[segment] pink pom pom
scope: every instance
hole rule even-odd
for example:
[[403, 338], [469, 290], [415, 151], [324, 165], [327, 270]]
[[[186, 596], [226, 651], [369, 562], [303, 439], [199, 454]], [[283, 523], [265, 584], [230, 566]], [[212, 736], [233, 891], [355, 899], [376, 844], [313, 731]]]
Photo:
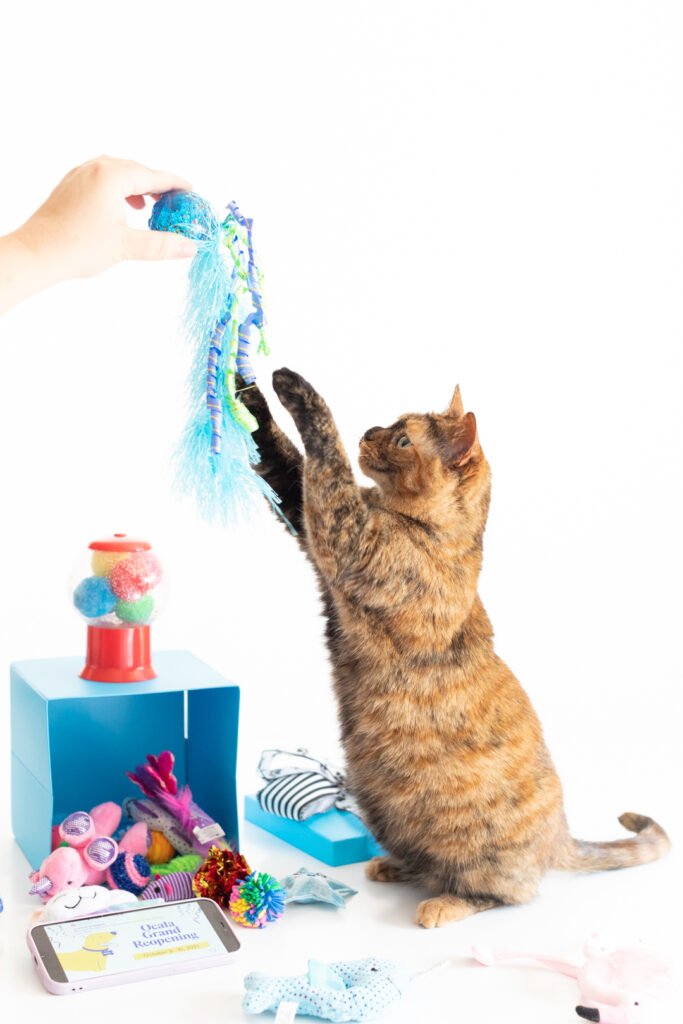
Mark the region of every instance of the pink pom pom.
[[154, 554], [148, 551], [134, 552], [130, 557], [116, 563], [111, 572], [110, 579], [110, 585], [115, 595], [121, 600], [128, 602], [136, 602], [146, 593], [160, 582], [162, 577], [162, 569], [159, 561]]

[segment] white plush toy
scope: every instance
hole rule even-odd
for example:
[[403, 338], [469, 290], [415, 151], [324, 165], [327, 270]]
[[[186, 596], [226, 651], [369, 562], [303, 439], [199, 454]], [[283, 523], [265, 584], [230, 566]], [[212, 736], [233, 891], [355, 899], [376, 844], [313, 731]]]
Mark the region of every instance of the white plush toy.
[[32, 923], [48, 923], [103, 913], [109, 910], [118, 910], [127, 906], [132, 907], [138, 903], [137, 898], [129, 892], [118, 889], [111, 889], [96, 885], [86, 885], [73, 890], [60, 892], [49, 900], [40, 911], [35, 914]]

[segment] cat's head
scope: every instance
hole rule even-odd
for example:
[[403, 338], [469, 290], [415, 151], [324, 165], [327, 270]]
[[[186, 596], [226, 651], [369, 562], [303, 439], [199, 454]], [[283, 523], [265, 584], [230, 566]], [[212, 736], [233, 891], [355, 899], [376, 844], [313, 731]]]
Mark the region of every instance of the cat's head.
[[444, 414], [407, 414], [387, 428], [374, 427], [366, 432], [360, 442], [359, 463], [362, 472], [377, 483], [386, 505], [420, 518], [429, 518], [441, 521], [453, 514], [470, 513], [478, 520], [486, 516], [490, 486], [490, 471], [479, 442], [474, 414], [464, 410], [459, 388], [456, 388], [449, 407]]

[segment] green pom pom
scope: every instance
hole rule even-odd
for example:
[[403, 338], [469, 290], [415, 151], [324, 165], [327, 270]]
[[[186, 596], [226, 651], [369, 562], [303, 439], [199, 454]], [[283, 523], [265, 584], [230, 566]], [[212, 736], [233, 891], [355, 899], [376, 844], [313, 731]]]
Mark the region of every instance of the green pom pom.
[[143, 623], [150, 619], [154, 609], [154, 599], [151, 593], [146, 593], [138, 601], [130, 602], [119, 600], [114, 609], [116, 615], [123, 621], [131, 623]]

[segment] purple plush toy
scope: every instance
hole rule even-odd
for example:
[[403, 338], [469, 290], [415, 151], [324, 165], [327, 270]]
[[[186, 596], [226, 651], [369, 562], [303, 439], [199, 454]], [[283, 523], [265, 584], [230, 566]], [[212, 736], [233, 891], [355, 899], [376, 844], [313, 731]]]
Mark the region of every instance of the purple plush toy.
[[193, 876], [191, 872], [180, 871], [170, 873], [164, 876], [156, 875], [153, 879], [140, 894], [140, 899], [145, 900], [162, 898], [165, 902], [192, 898], [194, 894], [192, 887]]

